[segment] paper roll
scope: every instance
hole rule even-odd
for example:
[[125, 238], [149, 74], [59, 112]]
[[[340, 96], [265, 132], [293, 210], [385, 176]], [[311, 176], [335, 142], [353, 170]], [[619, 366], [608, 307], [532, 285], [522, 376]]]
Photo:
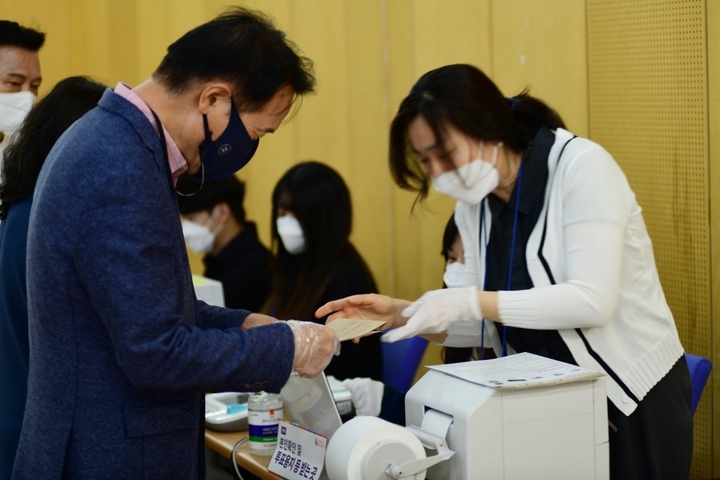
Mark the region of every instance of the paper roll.
[[422, 421], [421, 429], [426, 432], [436, 436], [442, 439], [446, 439], [449, 428], [453, 420], [452, 416], [443, 413], [435, 410], [429, 409], [425, 414]]
[[[426, 458], [425, 451], [417, 437], [403, 427], [396, 425], [375, 417], [361, 416], [352, 419], [340, 427], [329, 442], [326, 457], [326, 469], [330, 480], [377, 480], [367, 476], [368, 465], [364, 465], [364, 460], [369, 460], [369, 454], [374, 452], [377, 459], [377, 449], [387, 449], [392, 458], [392, 452], [399, 450], [410, 453], [410, 457], [391, 459], [392, 463], [399, 464], [409, 461]], [[425, 480], [425, 471], [415, 476], [417, 480]]]

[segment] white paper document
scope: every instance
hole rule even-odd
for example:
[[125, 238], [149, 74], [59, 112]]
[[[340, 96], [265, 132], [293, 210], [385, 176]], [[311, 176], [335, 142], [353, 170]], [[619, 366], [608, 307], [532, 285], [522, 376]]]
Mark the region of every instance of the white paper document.
[[537, 387], [583, 380], [599, 377], [605, 373], [592, 371], [578, 366], [554, 360], [528, 353], [521, 353], [501, 358], [444, 365], [428, 366], [428, 368], [477, 384], [497, 389], [513, 389]]
[[326, 324], [327, 327], [333, 329], [341, 342], [355, 338], [362, 337], [375, 333], [379, 333], [382, 327], [387, 322], [383, 321], [363, 320], [340, 318]]

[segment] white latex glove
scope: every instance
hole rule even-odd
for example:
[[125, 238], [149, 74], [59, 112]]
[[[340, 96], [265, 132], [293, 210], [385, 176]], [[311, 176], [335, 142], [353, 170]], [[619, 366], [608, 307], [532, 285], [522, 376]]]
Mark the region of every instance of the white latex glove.
[[478, 300], [476, 286], [463, 288], [451, 288], [431, 291], [427, 292], [401, 312], [402, 316], [408, 318], [406, 325], [390, 331], [382, 336], [381, 340], [387, 342], [394, 342], [425, 333], [441, 333], [447, 331], [451, 324], [466, 320], [481, 320], [482, 316]]
[[342, 381], [341, 384], [349, 390], [351, 395], [351, 399], [356, 411], [356, 415], [361, 416], [379, 416], [381, 409], [384, 387], [384, 383], [368, 378], [354, 378]]
[[311, 322], [289, 320], [285, 322], [293, 331], [295, 351], [293, 365], [293, 371], [297, 372], [300, 376], [312, 378], [320, 374], [330, 362], [334, 355], [340, 355], [340, 342], [334, 331], [324, 325]]

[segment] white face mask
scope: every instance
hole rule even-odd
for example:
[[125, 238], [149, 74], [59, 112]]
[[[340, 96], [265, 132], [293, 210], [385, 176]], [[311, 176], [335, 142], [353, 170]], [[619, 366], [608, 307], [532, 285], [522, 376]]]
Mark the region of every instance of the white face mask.
[[206, 225], [202, 225], [186, 219], [182, 219], [183, 236], [189, 248], [197, 254], [205, 254], [211, 252], [218, 234], [222, 228], [222, 224], [213, 232], [211, 232], [208, 225], [212, 224], [214, 217], [214, 212], [210, 217]]
[[0, 144], [0, 161], [2, 152], [7, 146], [12, 135], [16, 132], [31, 109], [36, 99], [36, 95], [29, 91], [24, 91], [10, 93], [0, 92], [0, 132], [4, 133], [4, 137]]
[[478, 204], [490, 193], [497, 188], [499, 181], [499, 175], [496, 167], [498, 148], [502, 146], [502, 141], [494, 147], [493, 159], [492, 163], [484, 161], [480, 156], [483, 144], [481, 141], [479, 149], [478, 158], [453, 171], [446, 172], [431, 180], [437, 191], [465, 203], [472, 205]]
[[305, 241], [301, 225], [295, 217], [288, 215], [277, 218], [276, 224], [278, 233], [285, 248], [288, 252], [293, 255], [301, 253], [305, 251]]
[[445, 285], [449, 288], [460, 288], [464, 286], [464, 281], [466, 269], [464, 264], [458, 262], [454, 262], [446, 266], [446, 269], [443, 278]]

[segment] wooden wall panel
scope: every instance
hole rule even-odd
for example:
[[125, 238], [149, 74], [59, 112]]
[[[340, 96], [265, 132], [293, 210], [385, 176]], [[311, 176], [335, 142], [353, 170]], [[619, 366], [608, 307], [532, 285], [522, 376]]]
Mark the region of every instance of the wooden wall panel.
[[[708, 176], [708, 99], [705, 1], [699, 0], [646, 1], [588, 0], [588, 44], [590, 135], [614, 156], [625, 172], [636, 195], [654, 245], [655, 258], [665, 293], [686, 351], [711, 358], [712, 314], [709, 209], [710, 194]], [[695, 415], [695, 440], [693, 478], [711, 478], [712, 469], [711, 396], [708, 392]]]

